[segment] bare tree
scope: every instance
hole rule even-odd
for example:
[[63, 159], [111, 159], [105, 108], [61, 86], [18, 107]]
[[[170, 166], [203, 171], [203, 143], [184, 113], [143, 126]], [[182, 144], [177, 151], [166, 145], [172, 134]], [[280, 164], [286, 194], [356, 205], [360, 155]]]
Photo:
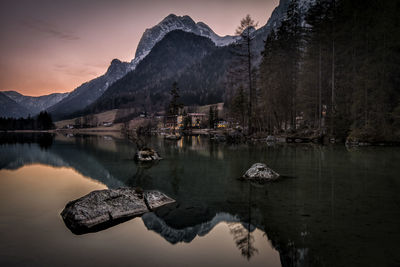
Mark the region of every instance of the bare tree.
[[253, 60], [252, 42], [254, 38], [252, 34], [255, 30], [258, 24], [254, 22], [254, 21], [249, 14], [239, 22], [241, 23], [236, 30], [236, 34], [242, 37], [237, 47], [240, 51], [236, 54], [245, 59], [246, 68], [246, 72], [248, 87], [249, 96], [248, 107], [248, 114], [249, 118], [248, 123], [248, 133], [252, 134], [254, 129], [253, 124], [254, 113], [253, 112], [253, 104], [255, 96], [253, 84], [252, 70]]

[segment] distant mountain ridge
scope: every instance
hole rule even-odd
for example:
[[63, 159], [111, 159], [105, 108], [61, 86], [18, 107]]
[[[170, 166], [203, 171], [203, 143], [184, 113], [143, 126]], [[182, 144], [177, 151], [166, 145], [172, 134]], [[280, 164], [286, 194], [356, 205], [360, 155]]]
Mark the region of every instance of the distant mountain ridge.
[[216, 46], [225, 46], [235, 41], [237, 37], [231, 36], [220, 37], [216, 34], [204, 23], [200, 22], [196, 23], [188, 16], [177, 16], [172, 13], [152, 28], [146, 30], [142, 36], [137, 48], [134, 59], [130, 62], [122, 62], [115, 58], [105, 74], [88, 82], [83, 84], [71, 92], [69, 96], [50, 108], [49, 110], [56, 120], [66, 118], [71, 114], [83, 109], [95, 102], [112, 84], [126, 75], [130, 72], [136, 69], [139, 63], [146, 57], [156, 44], [160, 41], [170, 32], [176, 30], [180, 30], [209, 38]]
[[225, 46], [234, 42], [239, 38], [236, 36], [229, 36], [229, 35], [222, 37], [218, 36], [209, 26], [202, 22], [195, 23], [189, 16], [177, 16], [174, 14], [170, 14], [159, 23], [150, 29], [146, 29], [142, 36], [137, 48], [135, 55], [135, 58], [132, 62], [138, 61], [138, 59], [142, 59], [149, 53], [156, 43], [162, 40], [166, 34], [172, 31], [177, 30], [181, 30], [186, 32], [190, 32], [200, 36], [206, 37], [212, 40], [216, 46]]
[[[132, 91], [145, 90], [151, 86], [153, 80], [160, 82], [158, 73], [154, 73], [155, 77], [147, 79], [148, 84], [144, 84], [131, 77], [143, 75], [143, 70], [136, 70], [142, 66], [159, 64], [160, 60], [153, 58], [153, 62], [142, 65], [140, 63], [148, 56], [155, 46], [163, 40], [172, 31], [181, 31], [208, 38], [217, 49], [212, 52], [213, 56], [206, 55], [196, 65], [187, 64], [174, 75], [174, 80], [179, 80], [186, 86], [185, 99], [191, 102], [197, 97], [202, 98], [196, 102], [207, 104], [212, 95], [218, 95], [222, 99], [224, 76], [225, 70], [220, 68], [226, 68], [229, 55], [226, 48], [232, 45], [242, 37], [236, 36], [218, 36], [209, 26], [202, 22], [195, 22], [188, 16], [178, 16], [171, 13], [156, 25], [144, 31], [136, 50], [135, 58], [128, 62], [122, 62], [117, 59], [113, 59], [105, 74], [83, 84], [61, 99], [47, 108], [56, 120], [68, 118], [90, 106], [92, 111], [105, 108], [107, 103], [133, 103]], [[279, 4], [272, 13], [267, 23], [252, 33], [254, 38], [253, 47], [256, 57], [256, 65], [264, 46], [264, 42], [271, 31], [278, 28], [281, 22], [286, 16], [287, 8], [292, 0], [280, 0]], [[167, 81], [166, 77], [163, 82], [158, 84], [158, 88], [153, 88], [153, 93], [146, 96], [155, 99], [166, 96], [159, 90], [168, 90]], [[305, 14], [308, 8], [316, 0], [298, 0], [300, 13]], [[198, 83], [193, 84], [187, 81], [194, 78]], [[98, 108], [94, 103], [101, 97]], [[147, 97], [143, 96], [135, 99], [142, 101]], [[142, 74], [130, 75], [131, 72], [137, 72]], [[142, 84], [143, 88], [138, 88], [138, 84]], [[127, 84], [128, 79], [134, 84]], [[122, 94], [129, 99], [122, 99]], [[215, 81], [210, 81], [212, 76]], [[123, 88], [128, 88], [125, 93]], [[151, 68], [146, 68], [151, 72]], [[109, 88], [114, 88], [109, 92]], [[212, 64], [217, 67], [209, 66]]]
[[23, 95], [15, 91], [3, 91], [2, 93], [4, 94], [28, 110], [30, 115], [33, 116], [41, 112], [42, 111], [46, 110], [50, 107], [59, 102], [69, 95], [69, 93], [55, 93], [47, 95], [39, 96], [29, 96]]
[[116, 81], [121, 78], [128, 73], [131, 69], [131, 64], [126, 62], [122, 62], [117, 59], [113, 59], [106, 73], [88, 82], [84, 83], [71, 92], [68, 96], [58, 103], [49, 108], [49, 112], [51, 113], [55, 120], [62, 119], [66, 115], [71, 114], [84, 108], [91, 104], [101, 96], [108, 88], [112, 84]]
[[[93, 113], [118, 107], [143, 108], [147, 111], [151, 111], [153, 107], [157, 106], [162, 109], [165, 101], [168, 97], [168, 93], [172, 83], [183, 73], [189, 68], [201, 62], [201, 60], [211, 54], [218, 49], [212, 41], [208, 38], [180, 30], [175, 30], [170, 32], [159, 42], [154, 47], [148, 55], [140, 62], [135, 70], [130, 72], [122, 78], [114, 83], [101, 97], [84, 111], [84, 114]], [[74, 114], [75, 117], [82, 114]]]
[[0, 117], [11, 118], [16, 118], [25, 117], [29, 116], [30, 112], [29, 110], [12, 99], [2, 92], [0, 92]]
[[[227, 86], [227, 71], [232, 62], [233, 55], [230, 50], [241, 37], [226, 37], [225, 45], [218, 46], [216, 41], [207, 34], [199, 34], [198, 25], [188, 16], [179, 17], [171, 14], [158, 24], [144, 33], [142, 39], [137, 48], [136, 59], [145, 56], [143, 60], [138, 64], [134, 70], [121, 79], [117, 81], [95, 102], [82, 114], [94, 113], [116, 108], [137, 108], [144, 107], [147, 111], [163, 110], [169, 98], [168, 92], [173, 82], [177, 81], [181, 90], [182, 101], [188, 105], [200, 105], [211, 104], [223, 101]], [[184, 42], [191, 42], [191, 36], [182, 32], [187, 32], [212, 41], [215, 48], [210, 50], [204, 57], [199, 57], [197, 61], [188, 59], [191, 63], [179, 69], [170, 68], [154, 71], [154, 66], [164, 65], [169, 66], [165, 60], [174, 61], [180, 60], [179, 54], [184, 52], [175, 48], [184, 47]], [[279, 5], [275, 10], [266, 24], [251, 33], [254, 40], [252, 46], [255, 66], [259, 62], [266, 38], [272, 30], [276, 30], [285, 18], [291, 0], [281, 0]], [[308, 7], [314, 0], [303, 0], [299, 7], [299, 14], [306, 12]], [[168, 47], [169, 41], [165, 41], [174, 33], [180, 37], [175, 40], [172, 46]], [[157, 48], [159, 57], [154, 55], [153, 50]], [[194, 49], [192, 53], [197, 55], [198, 51]], [[172, 29], [178, 29], [165, 34]], [[170, 73], [171, 69], [175, 71]]]

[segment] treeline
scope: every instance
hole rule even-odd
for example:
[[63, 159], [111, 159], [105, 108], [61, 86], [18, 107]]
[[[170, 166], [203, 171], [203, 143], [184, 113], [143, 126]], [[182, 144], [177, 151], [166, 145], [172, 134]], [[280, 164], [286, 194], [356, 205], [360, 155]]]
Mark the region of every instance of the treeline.
[[21, 118], [15, 119], [17, 118], [6, 118], [0, 117], [0, 130], [4, 131], [9, 130], [45, 130], [54, 129], [55, 127], [50, 114], [49, 115], [46, 111], [42, 111], [35, 117]]
[[266, 41], [261, 63], [258, 70], [256, 85], [256, 95], [249, 99], [247, 91], [239, 90], [231, 102], [233, 106], [243, 110], [246, 100], [257, 104], [247, 115], [258, 129], [272, 133], [279, 131], [302, 132], [341, 138], [351, 138], [366, 141], [400, 141], [400, 1], [393, 0], [317, 0], [305, 16], [299, 12], [299, 0], [292, 0], [288, 9], [287, 16], [278, 29], [270, 34]]

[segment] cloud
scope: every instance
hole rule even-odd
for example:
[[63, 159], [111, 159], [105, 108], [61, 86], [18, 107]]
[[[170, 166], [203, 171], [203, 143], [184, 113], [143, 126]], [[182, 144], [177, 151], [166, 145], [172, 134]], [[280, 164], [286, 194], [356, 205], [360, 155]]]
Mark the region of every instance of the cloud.
[[92, 69], [83, 67], [73, 67], [66, 64], [54, 64], [54, 69], [55, 71], [63, 73], [67, 75], [84, 77], [93, 76], [95, 77], [98, 76], [98, 72]]
[[23, 19], [21, 22], [22, 25], [30, 29], [47, 34], [52, 37], [64, 40], [71, 41], [75, 41], [80, 40], [80, 37], [76, 35], [72, 32], [61, 30], [54, 25], [42, 20], [30, 18], [26, 19]]
[[91, 68], [94, 68], [102, 70], [108, 69], [106, 68], [109, 66], [110, 62], [108, 61], [103, 62], [97, 61], [99, 62], [84, 63], [84, 65]]

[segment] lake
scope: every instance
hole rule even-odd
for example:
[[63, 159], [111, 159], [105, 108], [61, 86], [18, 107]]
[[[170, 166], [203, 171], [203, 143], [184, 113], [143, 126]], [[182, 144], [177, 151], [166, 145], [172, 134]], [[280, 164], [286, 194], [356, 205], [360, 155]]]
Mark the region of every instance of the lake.
[[[400, 266], [400, 150], [396, 147], [347, 148], [341, 145], [322, 146], [309, 144], [299, 145], [280, 144], [268, 145], [263, 143], [235, 145], [213, 142], [204, 137], [189, 136], [177, 141], [164, 140], [161, 136], [147, 139], [148, 144], [159, 152], [164, 159], [151, 166], [139, 166], [132, 161], [136, 148], [134, 144], [118, 135], [2, 134], [0, 141], [0, 266], [216, 266]], [[94, 190], [119, 187], [137, 186], [147, 190], [157, 189], [178, 201], [175, 203], [96, 233], [75, 235], [65, 225], [60, 215], [66, 204]], [[276, 182], [263, 185], [245, 182], [238, 179], [255, 162], [262, 162], [286, 177]]]

